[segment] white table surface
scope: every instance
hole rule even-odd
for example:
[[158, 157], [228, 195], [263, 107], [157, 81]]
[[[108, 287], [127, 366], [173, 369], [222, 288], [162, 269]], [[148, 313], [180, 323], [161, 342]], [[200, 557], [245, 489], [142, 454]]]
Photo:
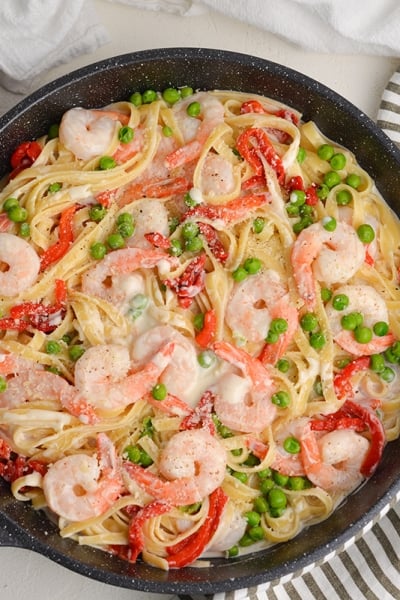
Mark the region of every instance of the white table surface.
[[[80, 67], [113, 56], [143, 49], [181, 46], [215, 48], [247, 53], [277, 62], [295, 69], [325, 84], [355, 104], [374, 120], [379, 106], [381, 93], [392, 73], [400, 63], [400, 59], [371, 56], [326, 55], [307, 52], [271, 34], [237, 22], [215, 13], [209, 13], [191, 17], [183, 17], [132, 8], [123, 4], [95, 0], [95, 5], [99, 18], [109, 32], [112, 41], [91, 54], [75, 58], [69, 63], [50, 70], [37, 85], [41, 85]], [[0, 548], [0, 600], [82, 600], [168, 600], [168, 595], [152, 594], [113, 587], [90, 579], [70, 571], [28, 550], [5, 548]], [[20, 101], [23, 97], [8, 92], [0, 88], [0, 115]]]

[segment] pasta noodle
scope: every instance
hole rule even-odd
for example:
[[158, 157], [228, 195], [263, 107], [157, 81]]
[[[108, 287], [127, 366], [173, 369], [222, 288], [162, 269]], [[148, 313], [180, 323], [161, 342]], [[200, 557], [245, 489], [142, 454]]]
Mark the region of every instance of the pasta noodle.
[[231, 91], [195, 92], [185, 88], [154, 94], [150, 102], [139, 96], [98, 109], [71, 108], [46, 136], [18, 147], [11, 157], [12, 172], [2, 181], [0, 196], [0, 303], [0, 475], [10, 483], [14, 497], [48, 513], [58, 524], [60, 535], [134, 561], [139, 558], [160, 569], [200, 566], [211, 556], [233, 557], [294, 538], [303, 528], [325, 520], [348, 495], [375, 472], [386, 444], [400, 436], [400, 359], [399, 222], [353, 154], [332, 141], [292, 108], [262, 96]]

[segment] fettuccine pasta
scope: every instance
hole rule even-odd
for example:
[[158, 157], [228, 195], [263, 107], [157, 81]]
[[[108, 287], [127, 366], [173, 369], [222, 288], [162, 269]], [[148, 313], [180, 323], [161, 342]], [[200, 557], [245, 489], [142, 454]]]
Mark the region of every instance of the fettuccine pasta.
[[136, 562], [137, 558], [164, 570], [204, 564], [212, 556], [234, 557], [294, 538], [303, 528], [327, 519], [343, 499], [372, 475], [378, 466], [386, 443], [400, 436], [399, 365], [400, 361], [399, 222], [353, 154], [325, 137], [313, 122], [305, 122], [296, 110], [264, 97], [232, 91], [195, 92], [188, 87], [141, 94], [100, 109], [73, 107], [41, 138], [21, 144], [11, 156], [11, 173], [3, 180], [0, 195], [0, 306], [0, 475], [10, 483], [14, 497], [46, 512], [58, 525], [60, 535]]

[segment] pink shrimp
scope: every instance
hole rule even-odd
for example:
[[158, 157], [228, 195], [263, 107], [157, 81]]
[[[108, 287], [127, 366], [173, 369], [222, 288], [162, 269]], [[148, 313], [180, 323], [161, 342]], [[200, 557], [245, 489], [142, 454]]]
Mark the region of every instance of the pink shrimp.
[[291, 260], [294, 276], [300, 296], [304, 301], [308, 310], [314, 310], [316, 301], [316, 293], [315, 280], [322, 281], [328, 285], [335, 283], [344, 283], [354, 275], [364, 262], [365, 258], [365, 249], [353, 227], [343, 222], [338, 222], [335, 230], [331, 232], [325, 229], [320, 221], [304, 229], [298, 236], [293, 245]]
[[[115, 305], [121, 305], [129, 299], [126, 289], [126, 276], [140, 269], [147, 269], [156, 267], [162, 261], [168, 264], [175, 264], [177, 260], [160, 250], [148, 249], [142, 249], [133, 247], [129, 248], [120, 249], [106, 255], [104, 259], [99, 262], [85, 273], [82, 278], [82, 291], [87, 294], [102, 298]], [[139, 291], [135, 288], [135, 294]], [[120, 280], [122, 275], [124, 280]]]
[[131, 362], [128, 350], [125, 346], [114, 344], [93, 346], [87, 350], [77, 362], [75, 368], [75, 385], [79, 397], [83, 397], [90, 405], [100, 410], [111, 410], [123, 408], [135, 402], [148, 394], [157, 382], [160, 376], [171, 360], [175, 345], [174, 342], [168, 341], [161, 344], [158, 349], [137, 372], [130, 373]]
[[123, 484], [120, 467], [114, 446], [106, 434], [100, 432], [97, 437], [97, 457], [86, 454], [72, 454], [60, 459], [50, 466], [43, 479], [43, 491], [48, 505], [55, 514], [71, 522], [81, 521], [99, 516], [110, 508], [123, 491]]
[[339, 429], [323, 434], [319, 439], [309, 423], [304, 428], [301, 437], [301, 456], [307, 477], [317, 486], [328, 491], [339, 492], [349, 492], [357, 487], [364, 478], [360, 471], [369, 450], [370, 443], [366, 438], [351, 429]]
[[[209, 136], [218, 124], [222, 123], [224, 118], [224, 108], [222, 104], [219, 100], [208, 93], [203, 92], [199, 92], [182, 101], [176, 103], [173, 108], [178, 126], [184, 138], [184, 145], [179, 148], [168, 155], [165, 160], [165, 164], [169, 170], [175, 168], [192, 161], [200, 155], [203, 146]], [[201, 110], [198, 118], [189, 116], [187, 112], [188, 106], [196, 101], [200, 104]]]
[[204, 429], [194, 429], [176, 433], [161, 451], [158, 466], [159, 471], [164, 480], [149, 470], [132, 463], [125, 462], [124, 467], [132, 479], [149, 494], [158, 500], [170, 503], [175, 506], [186, 505], [201, 501], [221, 485], [226, 473], [226, 451], [217, 439]]
[[227, 224], [243, 220], [249, 217], [249, 212], [255, 209], [263, 206], [271, 201], [269, 193], [260, 193], [258, 194], [250, 194], [245, 196], [241, 196], [224, 204], [218, 205], [206, 205], [202, 204], [194, 207], [185, 212], [183, 216], [184, 220], [203, 218], [213, 220], [220, 220]]
[[263, 363], [275, 363], [285, 351], [292, 339], [298, 324], [298, 317], [296, 308], [290, 304], [289, 294], [276, 271], [270, 269], [262, 271], [238, 284], [235, 284], [233, 291], [228, 302], [226, 313], [226, 321], [232, 332], [234, 337], [239, 337], [251, 342], [261, 342], [266, 338], [272, 319], [281, 318], [286, 320], [288, 326], [287, 331], [280, 335], [277, 342], [265, 345], [260, 358]]
[[216, 414], [224, 425], [238, 431], [259, 432], [266, 428], [274, 419], [276, 412], [276, 406], [270, 401], [275, 389], [275, 385], [267, 370], [259, 360], [253, 357], [245, 351], [227, 342], [219, 341], [213, 344], [213, 349], [217, 356], [238, 368], [243, 374], [239, 375], [232, 371], [225, 372], [219, 379], [215, 386], [215, 397], [214, 406]]
[[0, 235], [0, 263], [8, 267], [0, 272], [0, 296], [13, 297], [29, 288], [36, 282], [40, 269], [40, 259], [34, 248], [24, 239], [14, 234], [1, 232]]
[[335, 295], [342, 294], [348, 298], [349, 302], [347, 307], [339, 311], [334, 308], [331, 300], [326, 307], [326, 311], [332, 333], [335, 341], [342, 348], [355, 356], [365, 356], [383, 352], [392, 345], [395, 340], [395, 336], [390, 332], [382, 336], [373, 335], [371, 341], [366, 343], [357, 342], [354, 336], [354, 331], [344, 330], [341, 324], [341, 319], [345, 316], [352, 313], [358, 313], [361, 317], [362, 321], [362, 325], [372, 329], [374, 324], [378, 322], [389, 323], [389, 313], [385, 300], [376, 289], [371, 286], [362, 284], [341, 286], [335, 290]]
[[60, 142], [78, 158], [87, 161], [98, 156], [104, 155], [107, 151], [112, 141], [116, 128], [116, 123], [126, 124], [129, 120], [128, 116], [120, 112], [109, 110], [94, 110], [75, 107], [65, 112], [62, 118], [60, 125], [59, 134]]

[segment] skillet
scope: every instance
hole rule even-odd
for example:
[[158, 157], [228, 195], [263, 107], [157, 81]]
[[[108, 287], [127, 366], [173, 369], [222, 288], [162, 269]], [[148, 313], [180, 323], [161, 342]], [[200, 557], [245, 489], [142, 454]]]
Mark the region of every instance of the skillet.
[[[192, 48], [169, 48], [137, 52], [111, 58], [77, 70], [50, 83], [29, 96], [0, 118], [0, 176], [8, 171], [11, 152], [20, 143], [42, 135], [52, 123], [59, 121], [64, 111], [74, 106], [101, 107], [111, 102], [127, 98], [134, 90], [157, 89], [187, 85], [201, 89], [231, 89], [262, 94], [283, 102], [302, 112], [305, 120], [314, 120], [326, 135], [355, 153], [359, 163], [375, 180], [378, 189], [396, 213], [400, 214], [400, 151], [370, 119], [353, 105], [330, 89], [300, 73], [278, 64], [252, 56], [214, 49]], [[229, 561], [214, 559], [207, 568], [186, 567], [180, 570], [161, 571], [141, 562], [132, 565], [118, 558], [60, 537], [56, 528], [45, 515], [14, 499], [6, 483], [0, 481], [0, 545], [27, 548], [85, 576], [116, 586], [155, 593], [184, 594], [214, 593], [247, 587], [296, 575], [323, 561], [369, 529], [400, 497], [400, 439], [386, 446], [382, 462], [373, 477], [348, 498], [332, 516], [321, 524], [306, 529], [294, 539], [256, 554], [251, 554]]]

